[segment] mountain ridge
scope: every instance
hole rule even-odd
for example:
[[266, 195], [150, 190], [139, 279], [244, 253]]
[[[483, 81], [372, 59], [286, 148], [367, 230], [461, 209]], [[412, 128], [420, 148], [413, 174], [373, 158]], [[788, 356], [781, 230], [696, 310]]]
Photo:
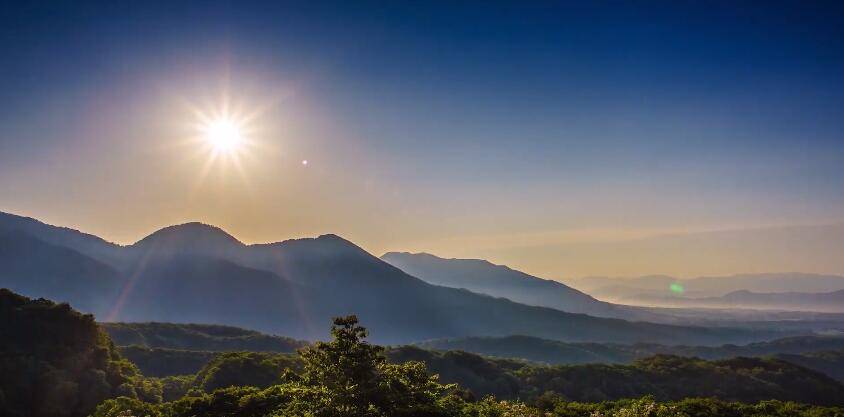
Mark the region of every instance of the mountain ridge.
[[[111, 320], [190, 322], [232, 325], [311, 340], [327, 336], [321, 324], [335, 316], [357, 313], [384, 343], [401, 343], [444, 337], [477, 336], [501, 336], [518, 333], [559, 340], [631, 342], [649, 340], [666, 341], [681, 339], [690, 343], [705, 344], [759, 340], [783, 335], [777, 331], [666, 325], [595, 317], [528, 305], [469, 291], [429, 284], [377, 258], [351, 242], [335, 235], [258, 245], [240, 245], [210, 227], [194, 225], [166, 230], [170, 232], [196, 228], [215, 233], [214, 244], [185, 245], [190, 239], [150, 239], [147, 244], [134, 247], [118, 247], [103, 260], [117, 264], [124, 285], [108, 310], [92, 311]], [[13, 275], [0, 270], [0, 287], [20, 281]], [[91, 259], [100, 259], [101, 251], [93, 251]], [[70, 268], [82, 260], [73, 260], [64, 268]]]
[[505, 298], [525, 304], [553, 308], [574, 313], [583, 313], [602, 317], [646, 320], [656, 315], [643, 310], [635, 311], [598, 300], [591, 296], [557, 281], [540, 278], [511, 268], [505, 265], [497, 265], [486, 260], [476, 259], [443, 258], [429, 253], [386, 252], [381, 259], [416, 277], [433, 284], [456, 288], [465, 288], [474, 292]]

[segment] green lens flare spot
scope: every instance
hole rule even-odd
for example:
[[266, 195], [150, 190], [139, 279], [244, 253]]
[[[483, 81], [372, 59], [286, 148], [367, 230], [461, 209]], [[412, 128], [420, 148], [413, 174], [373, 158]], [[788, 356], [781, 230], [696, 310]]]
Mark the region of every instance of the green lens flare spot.
[[669, 287], [670, 291], [675, 294], [683, 294], [685, 290], [683, 285], [679, 283], [671, 283]]

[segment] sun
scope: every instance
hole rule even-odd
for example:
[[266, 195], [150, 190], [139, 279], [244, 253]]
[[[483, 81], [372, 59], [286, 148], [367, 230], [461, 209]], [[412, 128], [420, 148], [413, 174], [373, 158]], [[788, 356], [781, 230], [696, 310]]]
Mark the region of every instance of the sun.
[[234, 151], [242, 145], [243, 141], [242, 127], [235, 121], [229, 118], [221, 118], [209, 120], [202, 128], [203, 136], [206, 141], [212, 146], [215, 151], [229, 153]]

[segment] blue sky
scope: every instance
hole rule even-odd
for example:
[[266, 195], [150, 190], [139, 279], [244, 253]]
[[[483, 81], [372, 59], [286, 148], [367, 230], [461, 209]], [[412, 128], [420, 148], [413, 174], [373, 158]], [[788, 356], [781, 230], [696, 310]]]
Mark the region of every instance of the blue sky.
[[[196, 219], [218, 224], [247, 241], [264, 241], [325, 232], [341, 233], [371, 250], [427, 250], [443, 255], [488, 256], [551, 275], [625, 272], [569, 268], [554, 261], [556, 244], [732, 229], [840, 223], [844, 220], [844, 9], [837, 2], [671, 2], [460, 2], [218, 2], [79, 2], [3, 5], [0, 32], [0, 209], [27, 214], [128, 243], [165, 224]], [[179, 113], [182, 102], [208, 106], [224, 91], [246, 107], [269, 105], [255, 124], [262, 142], [278, 152], [256, 152], [240, 176], [212, 167], [212, 176], [197, 181], [198, 168], [183, 149], [162, 151], [191, 116]], [[520, 263], [526, 242], [541, 235], [543, 260]], [[307, 171], [292, 162], [309, 159]], [[821, 271], [836, 271], [841, 265], [826, 265]]]

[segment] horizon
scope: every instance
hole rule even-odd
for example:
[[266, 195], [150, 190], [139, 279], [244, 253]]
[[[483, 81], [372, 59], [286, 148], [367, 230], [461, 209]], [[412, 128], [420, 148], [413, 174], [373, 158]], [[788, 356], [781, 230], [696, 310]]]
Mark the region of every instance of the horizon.
[[80, 230], [126, 245], [165, 226], [200, 219], [252, 244], [331, 233], [344, 236], [374, 255], [392, 251], [424, 252], [452, 258], [483, 259], [548, 279], [659, 274], [688, 277], [783, 271], [844, 275], [844, 116], [844, 7], [835, 3], [656, 2], [645, 6], [577, 2], [473, 5], [436, 2], [421, 4], [270, 2], [224, 3], [64, 4], [14, 5], [3, 9], [0, 48], [6, 63], [0, 75], [0, 210]]
[[[395, 253], [415, 255], [427, 255], [446, 260], [463, 260], [488, 262], [493, 265], [506, 267], [521, 272], [527, 273], [539, 278], [552, 280], [568, 285], [568, 280], [579, 280], [591, 278], [630, 279], [653, 277], [666, 277], [681, 280], [687, 280], [701, 278], [726, 278], [734, 276], [753, 275], [827, 275], [844, 277], [844, 273], [828, 272], [812, 272], [793, 270], [754, 272], [735, 272], [726, 274], [706, 275], [676, 275], [657, 273], [651, 273], [639, 275], [588, 275], [582, 276], [548, 277], [520, 269], [512, 265], [496, 262], [492, 259], [460, 257], [453, 257], [448, 255], [423, 251], [411, 251], [398, 249], [381, 252], [374, 252], [358, 244], [353, 237], [330, 232], [311, 236], [296, 236], [256, 242], [245, 241], [225, 228], [199, 220], [194, 220], [168, 225], [161, 226], [131, 241], [125, 242], [118, 242], [107, 238], [72, 226], [56, 224], [31, 216], [0, 210], [0, 214], [5, 214], [33, 220], [49, 226], [66, 228], [102, 239], [108, 243], [124, 247], [131, 246], [165, 229], [197, 224], [217, 230], [247, 246], [272, 244], [304, 239], [316, 239], [327, 236], [336, 236], [361, 248], [371, 255], [379, 259], [390, 253]], [[830, 225], [814, 225], [808, 227], [821, 227]], [[724, 231], [710, 231], [710, 233]], [[844, 226], [843, 223], [836, 226]]]

